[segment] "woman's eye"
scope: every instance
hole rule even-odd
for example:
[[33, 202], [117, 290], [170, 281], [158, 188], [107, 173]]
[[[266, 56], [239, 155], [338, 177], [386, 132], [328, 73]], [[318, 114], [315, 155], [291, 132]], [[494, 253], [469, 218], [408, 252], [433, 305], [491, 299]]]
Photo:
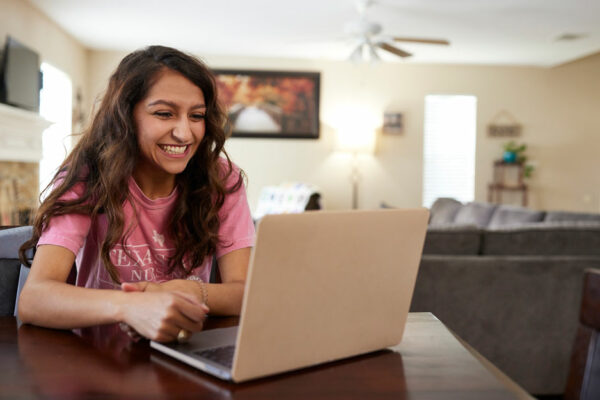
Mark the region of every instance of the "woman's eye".
[[195, 120], [201, 120], [205, 118], [205, 114], [201, 113], [196, 113], [191, 115], [191, 118]]
[[169, 112], [158, 111], [153, 114], [161, 118], [168, 118], [172, 116], [172, 114], [173, 113]]

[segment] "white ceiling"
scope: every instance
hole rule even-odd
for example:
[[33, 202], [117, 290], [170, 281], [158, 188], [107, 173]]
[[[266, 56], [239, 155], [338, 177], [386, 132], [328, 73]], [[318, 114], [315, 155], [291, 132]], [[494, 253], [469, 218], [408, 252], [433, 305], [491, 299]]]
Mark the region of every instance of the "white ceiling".
[[[358, 16], [353, 0], [58, 0], [28, 0], [88, 48], [126, 51], [152, 44], [166, 44], [202, 55], [225, 55], [346, 60], [353, 49], [353, 41], [344, 40], [344, 24]], [[408, 37], [443, 38], [451, 42], [451, 46], [399, 43], [398, 47], [414, 54], [411, 58], [383, 57], [387, 61], [433, 63], [507, 64], [549, 66], [560, 64], [600, 51], [600, 0], [379, 0], [368, 9], [367, 18], [382, 24], [384, 34]], [[583, 38], [571, 41], [556, 40], [562, 34], [583, 34]]]

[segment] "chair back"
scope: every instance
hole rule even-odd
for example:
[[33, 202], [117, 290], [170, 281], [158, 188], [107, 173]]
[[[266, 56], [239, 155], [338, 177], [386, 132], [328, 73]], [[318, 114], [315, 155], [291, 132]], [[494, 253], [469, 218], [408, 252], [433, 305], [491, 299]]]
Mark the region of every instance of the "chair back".
[[21, 265], [18, 254], [18, 250], [23, 243], [32, 237], [32, 226], [22, 226], [8, 229], [4, 229], [0, 230], [0, 316], [5, 316], [16, 315], [16, 300], [28, 273], [29, 269]]
[[573, 348], [569, 373], [565, 394], [565, 400], [585, 400], [600, 399], [600, 269], [587, 269], [584, 274], [584, 279], [580, 315], [580, 323]]
[[256, 210], [253, 216], [255, 220], [257, 220], [268, 214], [299, 213], [310, 210], [317, 210], [321, 209], [321, 196], [317, 187], [312, 185], [296, 182], [298, 183], [286, 183], [276, 186], [267, 186], [262, 188]]

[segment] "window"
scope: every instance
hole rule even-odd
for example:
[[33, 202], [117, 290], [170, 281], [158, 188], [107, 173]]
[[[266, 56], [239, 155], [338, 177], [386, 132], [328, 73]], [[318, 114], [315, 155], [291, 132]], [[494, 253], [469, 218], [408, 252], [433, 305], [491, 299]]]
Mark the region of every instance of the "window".
[[473, 201], [474, 195], [476, 120], [476, 97], [465, 95], [427, 95], [425, 99], [424, 144], [424, 171], [423, 194], [423, 206], [428, 207], [439, 197], [452, 197], [460, 201]]
[[71, 148], [71, 142], [70, 138], [72, 122], [72, 85], [68, 76], [63, 72], [49, 64], [42, 63], [41, 68], [43, 75], [43, 88], [40, 93], [40, 116], [54, 123], [43, 132], [42, 139], [43, 154], [39, 166], [39, 174], [40, 192], [46, 187]]

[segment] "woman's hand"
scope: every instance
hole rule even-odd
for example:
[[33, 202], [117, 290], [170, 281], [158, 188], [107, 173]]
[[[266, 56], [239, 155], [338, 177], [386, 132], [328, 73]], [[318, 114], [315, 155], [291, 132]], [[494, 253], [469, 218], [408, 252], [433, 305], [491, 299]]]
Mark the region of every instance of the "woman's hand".
[[[141, 335], [152, 340], [166, 342], [175, 340], [182, 329], [192, 332], [196, 332], [202, 330], [204, 320], [208, 311], [207, 307], [194, 296], [184, 292], [178, 291], [158, 290], [158, 284], [144, 282], [139, 284], [124, 284], [124, 291], [129, 292], [127, 302], [123, 307], [123, 321]], [[145, 291], [141, 291], [143, 283]]]
[[183, 293], [163, 291], [130, 292], [127, 303], [123, 308], [123, 321], [141, 335], [155, 341], [167, 342], [175, 340], [180, 330], [184, 329], [190, 332], [196, 332], [202, 330], [204, 320], [209, 309], [192, 296]]
[[210, 306], [210, 315], [239, 315], [241, 311], [247, 271], [251, 252], [251, 248], [241, 248], [224, 255], [218, 259], [219, 270], [221, 277], [221, 283], [200, 283], [200, 281], [176, 279], [161, 283], [144, 282], [124, 283], [121, 286], [124, 292], [134, 291], [155, 292], [169, 292], [184, 293], [192, 296], [201, 303], [205, 298]]

